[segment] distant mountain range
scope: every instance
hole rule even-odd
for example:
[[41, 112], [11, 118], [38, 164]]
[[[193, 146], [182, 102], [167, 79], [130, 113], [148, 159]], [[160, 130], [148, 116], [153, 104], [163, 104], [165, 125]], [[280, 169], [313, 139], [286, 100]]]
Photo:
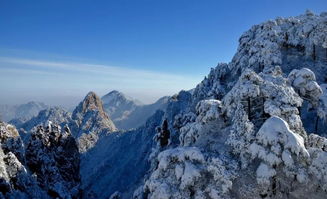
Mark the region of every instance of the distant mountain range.
[[7, 122], [14, 119], [19, 120], [22, 122], [26, 121], [30, 119], [34, 116], [35, 116], [42, 110], [49, 108], [49, 106], [41, 102], [38, 102], [32, 101], [25, 104], [17, 105], [0, 105], [0, 115], [2, 120]]

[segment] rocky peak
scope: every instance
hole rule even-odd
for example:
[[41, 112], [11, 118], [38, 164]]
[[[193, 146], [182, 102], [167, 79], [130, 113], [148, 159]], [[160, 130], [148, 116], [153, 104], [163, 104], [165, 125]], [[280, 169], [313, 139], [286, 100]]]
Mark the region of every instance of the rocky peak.
[[80, 103], [73, 112], [72, 117], [76, 124], [73, 130], [73, 133], [74, 131], [76, 138], [80, 136], [84, 133], [88, 134], [93, 132], [98, 133], [105, 131], [109, 132], [117, 130], [114, 124], [109, 117], [104, 111], [103, 105], [101, 99], [93, 92], [89, 92], [82, 102], [80, 102]]
[[81, 112], [84, 113], [85, 113], [90, 110], [98, 110], [98, 111], [103, 113], [103, 107], [101, 99], [93, 92], [92, 91], [87, 94], [87, 95], [81, 103], [82, 103], [82, 107]]

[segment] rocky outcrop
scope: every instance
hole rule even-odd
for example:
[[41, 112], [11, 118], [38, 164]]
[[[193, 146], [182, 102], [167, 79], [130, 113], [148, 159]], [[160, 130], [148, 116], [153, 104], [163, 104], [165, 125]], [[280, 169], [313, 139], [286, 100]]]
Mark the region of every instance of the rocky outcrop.
[[35, 176], [31, 173], [26, 165], [25, 150], [23, 143], [15, 127], [11, 125], [6, 123], [0, 122], [0, 183], [0, 198], [35, 198], [39, 199], [44, 198], [50, 198], [48, 195], [38, 184]]

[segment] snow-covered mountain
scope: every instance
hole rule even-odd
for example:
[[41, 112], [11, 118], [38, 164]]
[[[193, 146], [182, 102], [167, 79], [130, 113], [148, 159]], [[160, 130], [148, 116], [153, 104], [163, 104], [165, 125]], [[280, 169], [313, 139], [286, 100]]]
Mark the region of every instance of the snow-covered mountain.
[[16, 120], [16, 122], [23, 122], [28, 120], [35, 116], [39, 113], [39, 111], [49, 108], [50, 107], [41, 102], [36, 102], [32, 101], [25, 104], [17, 105], [0, 105], [0, 115], [2, 120], [7, 122], [11, 120]]
[[264, 198], [312, 198], [321, 199], [327, 197], [327, 140], [325, 136], [327, 131], [326, 117], [327, 113], [327, 12], [316, 15], [308, 11], [303, 15], [287, 18], [278, 18], [254, 26], [240, 37], [238, 50], [230, 63], [220, 64], [210, 71], [209, 75], [191, 91], [182, 91], [164, 101], [166, 109], [157, 111], [143, 126], [127, 131], [117, 131], [109, 118], [104, 111], [101, 100], [94, 93], [90, 92], [72, 113], [72, 132], [78, 140], [79, 149], [67, 125], [62, 132], [59, 126], [48, 122], [48, 126], [34, 129], [27, 145], [24, 145], [16, 129], [12, 126], [5, 123], [0, 123], [0, 176], [0, 185], [5, 191], [0, 193], [8, 198], [100, 198], [169, 199]]
[[[308, 12], [304, 15], [284, 19], [280, 18], [256, 25], [242, 35], [237, 53], [229, 64], [219, 64], [196, 88], [193, 93], [190, 111], [176, 115], [173, 120], [169, 120], [169, 129], [180, 138], [176, 141], [171, 137], [171, 145], [157, 148], [158, 152], [151, 174], [147, 177], [143, 186], [136, 190], [134, 198], [271, 198], [326, 198], [327, 194], [326, 184], [326, 174], [327, 156], [326, 147], [327, 139], [312, 133], [326, 132], [325, 109], [326, 105], [324, 99], [323, 89], [326, 82], [327, 68], [327, 12], [318, 15]], [[306, 123], [312, 123], [316, 121], [313, 129]]]
[[26, 131], [30, 131], [33, 127], [46, 125], [49, 121], [58, 124], [63, 128], [66, 125], [70, 125], [68, 124], [72, 123], [71, 114], [65, 110], [59, 107], [52, 107], [47, 109], [39, 111], [38, 115], [25, 122], [26, 123], [18, 124], [14, 123], [14, 121], [10, 122], [17, 127], [17, 129], [23, 128]]
[[115, 90], [110, 92], [101, 98], [102, 99], [104, 108], [106, 112], [113, 121], [117, 128], [122, 130], [126, 130], [139, 127], [143, 125], [151, 115], [152, 115], [158, 110], [164, 110], [167, 105], [169, 97], [163, 97], [158, 100], [154, 103], [145, 105], [139, 101], [131, 98], [118, 91]]
[[137, 107], [142, 105], [142, 103], [125, 95], [119, 91], [113, 90], [107, 94], [102, 97], [101, 99], [103, 102], [103, 104], [105, 111], [115, 123], [116, 124], [117, 128], [121, 129], [122, 127], [117, 125], [115, 121], [123, 121], [127, 119], [130, 115]]
[[[91, 155], [82, 158], [82, 178], [90, 191], [97, 195], [127, 198], [274, 198], [326, 198], [327, 194], [326, 183], [327, 147], [327, 139], [313, 133], [323, 134], [326, 130], [326, 106], [324, 93], [327, 71], [327, 39], [327, 13], [316, 15], [309, 12], [303, 15], [284, 19], [280, 18], [256, 25], [242, 35], [239, 41], [240, 45], [232, 61], [227, 64], [220, 64], [191, 92], [183, 91], [171, 98], [159, 123], [161, 127], [149, 129], [150, 133], [143, 142], [153, 142], [152, 134], [158, 144], [153, 143], [148, 162], [140, 167], [151, 169], [139, 181], [145, 181], [132, 195], [129, 188], [135, 187], [135, 183], [125, 180], [123, 185], [111, 185], [117, 178], [113, 175], [119, 170], [119, 175], [126, 173], [125, 179], [133, 179], [137, 174], [128, 172], [131, 168], [113, 164], [121, 153], [135, 147], [129, 143], [123, 151], [118, 151], [105, 159], [104, 166], [93, 173], [101, 183], [93, 185], [92, 177], [88, 176], [90, 162], [97, 164], [103, 161], [95, 158], [104, 151], [110, 151], [112, 146], [103, 144], [94, 147]], [[119, 143], [128, 142], [128, 138], [121, 135]], [[108, 183], [108, 189], [96, 188], [103, 183]], [[135, 133], [139, 137], [144, 137], [140, 127]], [[127, 155], [136, 159], [140, 154], [137, 152]], [[110, 172], [114, 172], [104, 178], [100, 176]]]

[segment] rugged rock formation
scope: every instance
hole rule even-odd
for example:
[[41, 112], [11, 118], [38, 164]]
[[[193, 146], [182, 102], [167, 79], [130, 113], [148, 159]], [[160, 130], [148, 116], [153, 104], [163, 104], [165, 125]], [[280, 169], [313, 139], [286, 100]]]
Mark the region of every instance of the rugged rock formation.
[[41, 187], [53, 198], [78, 198], [80, 194], [80, 176], [79, 171], [80, 165], [80, 161], [77, 143], [71, 133], [67, 126], [62, 133], [60, 126], [54, 125], [50, 122], [46, 127], [39, 126], [35, 132], [33, 132], [28, 142], [26, 150], [26, 158], [27, 164], [31, 171], [33, 173], [37, 176], [37, 180]]
[[25, 150], [23, 143], [15, 127], [11, 125], [6, 123], [0, 122], [0, 183], [0, 198], [38, 198], [36, 199], [45, 198], [50, 198], [47, 194], [38, 184], [35, 176], [31, 173], [26, 165]]

